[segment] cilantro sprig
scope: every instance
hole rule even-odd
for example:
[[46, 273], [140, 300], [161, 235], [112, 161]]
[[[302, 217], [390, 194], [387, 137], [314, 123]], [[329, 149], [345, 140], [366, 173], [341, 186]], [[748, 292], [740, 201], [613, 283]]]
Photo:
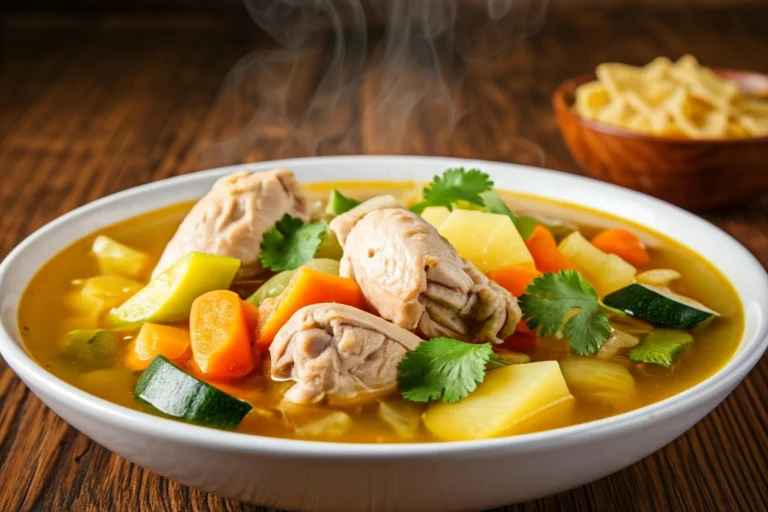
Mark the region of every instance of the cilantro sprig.
[[413, 205], [410, 210], [420, 214], [425, 208], [435, 206], [443, 206], [451, 210], [455, 207], [466, 209], [474, 209], [508, 216], [512, 221], [523, 239], [529, 239], [538, 221], [530, 217], [518, 215], [512, 212], [500, 196], [493, 189], [494, 184], [489, 175], [477, 169], [453, 168], [445, 171], [442, 175], [436, 176], [423, 190], [423, 200]]
[[306, 223], [302, 220], [286, 214], [275, 225], [264, 233], [261, 245], [260, 259], [263, 266], [277, 272], [296, 269], [313, 258], [324, 238], [327, 230], [327, 224], [323, 222], [315, 223]]
[[443, 206], [452, 211], [455, 202], [464, 201], [473, 205], [486, 206], [481, 194], [492, 189], [494, 183], [487, 174], [477, 169], [453, 168], [447, 170], [441, 175], [434, 178], [423, 190], [423, 200], [413, 205], [410, 210], [420, 214], [427, 206]]
[[603, 306], [596, 291], [581, 274], [573, 270], [569, 270], [556, 273], [547, 273], [537, 278], [526, 288], [525, 293], [518, 298], [527, 326], [533, 330], [537, 329], [541, 336], [554, 335], [560, 332], [568, 339], [571, 350], [579, 355], [585, 356], [596, 353], [610, 335], [610, 329], [608, 313], [612, 310]]
[[482, 344], [471, 344], [448, 338], [440, 337], [423, 342], [414, 350], [407, 353], [398, 366], [397, 384], [402, 396], [408, 400], [418, 402], [427, 402], [433, 400], [441, 400], [445, 402], [456, 402], [468, 396], [484, 379], [487, 368], [503, 366], [509, 364], [494, 354], [490, 343]]

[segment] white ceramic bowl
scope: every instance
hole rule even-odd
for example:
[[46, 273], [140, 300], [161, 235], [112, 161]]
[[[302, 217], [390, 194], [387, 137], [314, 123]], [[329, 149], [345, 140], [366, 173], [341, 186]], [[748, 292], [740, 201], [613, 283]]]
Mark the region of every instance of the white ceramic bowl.
[[[706, 415], [727, 396], [757, 362], [767, 345], [768, 276], [751, 254], [724, 232], [687, 212], [647, 196], [601, 182], [555, 172], [498, 163], [440, 158], [396, 157], [331, 157], [260, 163], [202, 172], [149, 184], [101, 199], [55, 220], [23, 241], [0, 266], [0, 353], [37, 396], [73, 426], [107, 448], [144, 467], [185, 484], [227, 497], [287, 509], [318, 510], [386, 510], [441, 511], [480, 509], [529, 500], [585, 484], [630, 465], [675, 439]], [[31, 277], [47, 260], [80, 237], [121, 220], [169, 204], [202, 196], [219, 176], [238, 170], [260, 170], [276, 167], [290, 167], [302, 182], [365, 179], [390, 180], [425, 180], [453, 166], [476, 166], [489, 173], [500, 188], [540, 195], [588, 207], [633, 220], [679, 240], [708, 259], [734, 284], [747, 314], [744, 334], [734, 358], [719, 373], [687, 391], [642, 409], [582, 425], [533, 434], [482, 441], [405, 445], [343, 444], [286, 440], [212, 430], [165, 419], [122, 407], [83, 392], [46, 372], [23, 349], [17, 327], [17, 310], [20, 297]]]

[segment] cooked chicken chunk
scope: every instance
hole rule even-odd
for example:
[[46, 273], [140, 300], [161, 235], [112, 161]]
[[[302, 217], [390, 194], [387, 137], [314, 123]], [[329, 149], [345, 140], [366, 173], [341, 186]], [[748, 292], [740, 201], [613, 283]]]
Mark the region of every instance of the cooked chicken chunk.
[[183, 221], [167, 246], [153, 272], [153, 277], [165, 270], [189, 252], [197, 251], [216, 255], [236, 257], [242, 261], [244, 274], [255, 272], [259, 267], [258, 259], [263, 233], [271, 227], [286, 214], [306, 220], [310, 219], [308, 204], [291, 171], [280, 169], [271, 171], [251, 173], [239, 172], [223, 177], [216, 182], [209, 193], [197, 202]]
[[382, 317], [410, 331], [417, 331], [429, 338], [443, 336], [471, 342], [500, 342], [514, 331], [522, 315], [514, 296], [481, 273], [473, 264], [459, 257], [455, 249], [439, 235], [436, 229], [417, 215], [405, 209], [384, 209], [369, 212], [353, 226], [346, 237], [340, 275], [356, 279], [368, 301]]
[[349, 232], [360, 219], [372, 211], [383, 209], [400, 207], [400, 205], [395, 197], [391, 195], [383, 195], [374, 197], [363, 202], [343, 214], [336, 217], [332, 220], [330, 226], [336, 235], [339, 242], [343, 245]]
[[412, 333], [374, 315], [347, 305], [331, 303], [309, 305], [297, 311], [278, 333], [269, 349], [271, 357], [271, 377], [276, 380], [292, 380], [297, 383], [284, 395], [286, 400], [302, 404], [318, 402], [324, 398], [349, 399], [362, 394], [378, 392], [393, 389], [396, 384], [397, 366], [407, 351], [415, 348], [422, 340]]

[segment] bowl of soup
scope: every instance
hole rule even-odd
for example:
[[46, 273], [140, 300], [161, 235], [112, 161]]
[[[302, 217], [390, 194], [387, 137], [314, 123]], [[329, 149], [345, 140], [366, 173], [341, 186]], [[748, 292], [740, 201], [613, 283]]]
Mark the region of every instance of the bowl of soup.
[[638, 461], [682, 434], [722, 401], [751, 369], [766, 349], [768, 277], [752, 255], [724, 232], [685, 211], [642, 194], [581, 177], [502, 163], [430, 157], [330, 157], [257, 163], [196, 173], [137, 187], [88, 204], [48, 224], [19, 245], [0, 266], [3, 357], [34, 393], [70, 424], [105, 447], [146, 468], [196, 488], [261, 505], [300, 510], [462, 510], [486, 508], [533, 499], [593, 481]]

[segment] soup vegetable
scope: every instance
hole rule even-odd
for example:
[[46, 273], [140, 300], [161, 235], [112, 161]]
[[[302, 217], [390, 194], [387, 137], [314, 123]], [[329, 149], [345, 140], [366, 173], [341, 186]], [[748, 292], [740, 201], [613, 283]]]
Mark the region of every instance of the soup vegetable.
[[122, 222], [78, 241], [52, 259], [35, 276], [22, 297], [18, 322], [29, 352], [52, 373], [89, 392], [121, 405], [199, 425], [276, 437], [347, 442], [417, 442], [480, 439], [539, 431], [605, 418], [664, 399], [702, 381], [722, 367], [737, 347], [744, 317], [733, 289], [708, 263], [675, 242], [618, 219], [561, 204], [497, 191], [488, 175], [477, 169], [449, 169], [429, 183], [331, 183], [300, 186], [287, 169], [222, 177], [198, 203], [176, 205]]

